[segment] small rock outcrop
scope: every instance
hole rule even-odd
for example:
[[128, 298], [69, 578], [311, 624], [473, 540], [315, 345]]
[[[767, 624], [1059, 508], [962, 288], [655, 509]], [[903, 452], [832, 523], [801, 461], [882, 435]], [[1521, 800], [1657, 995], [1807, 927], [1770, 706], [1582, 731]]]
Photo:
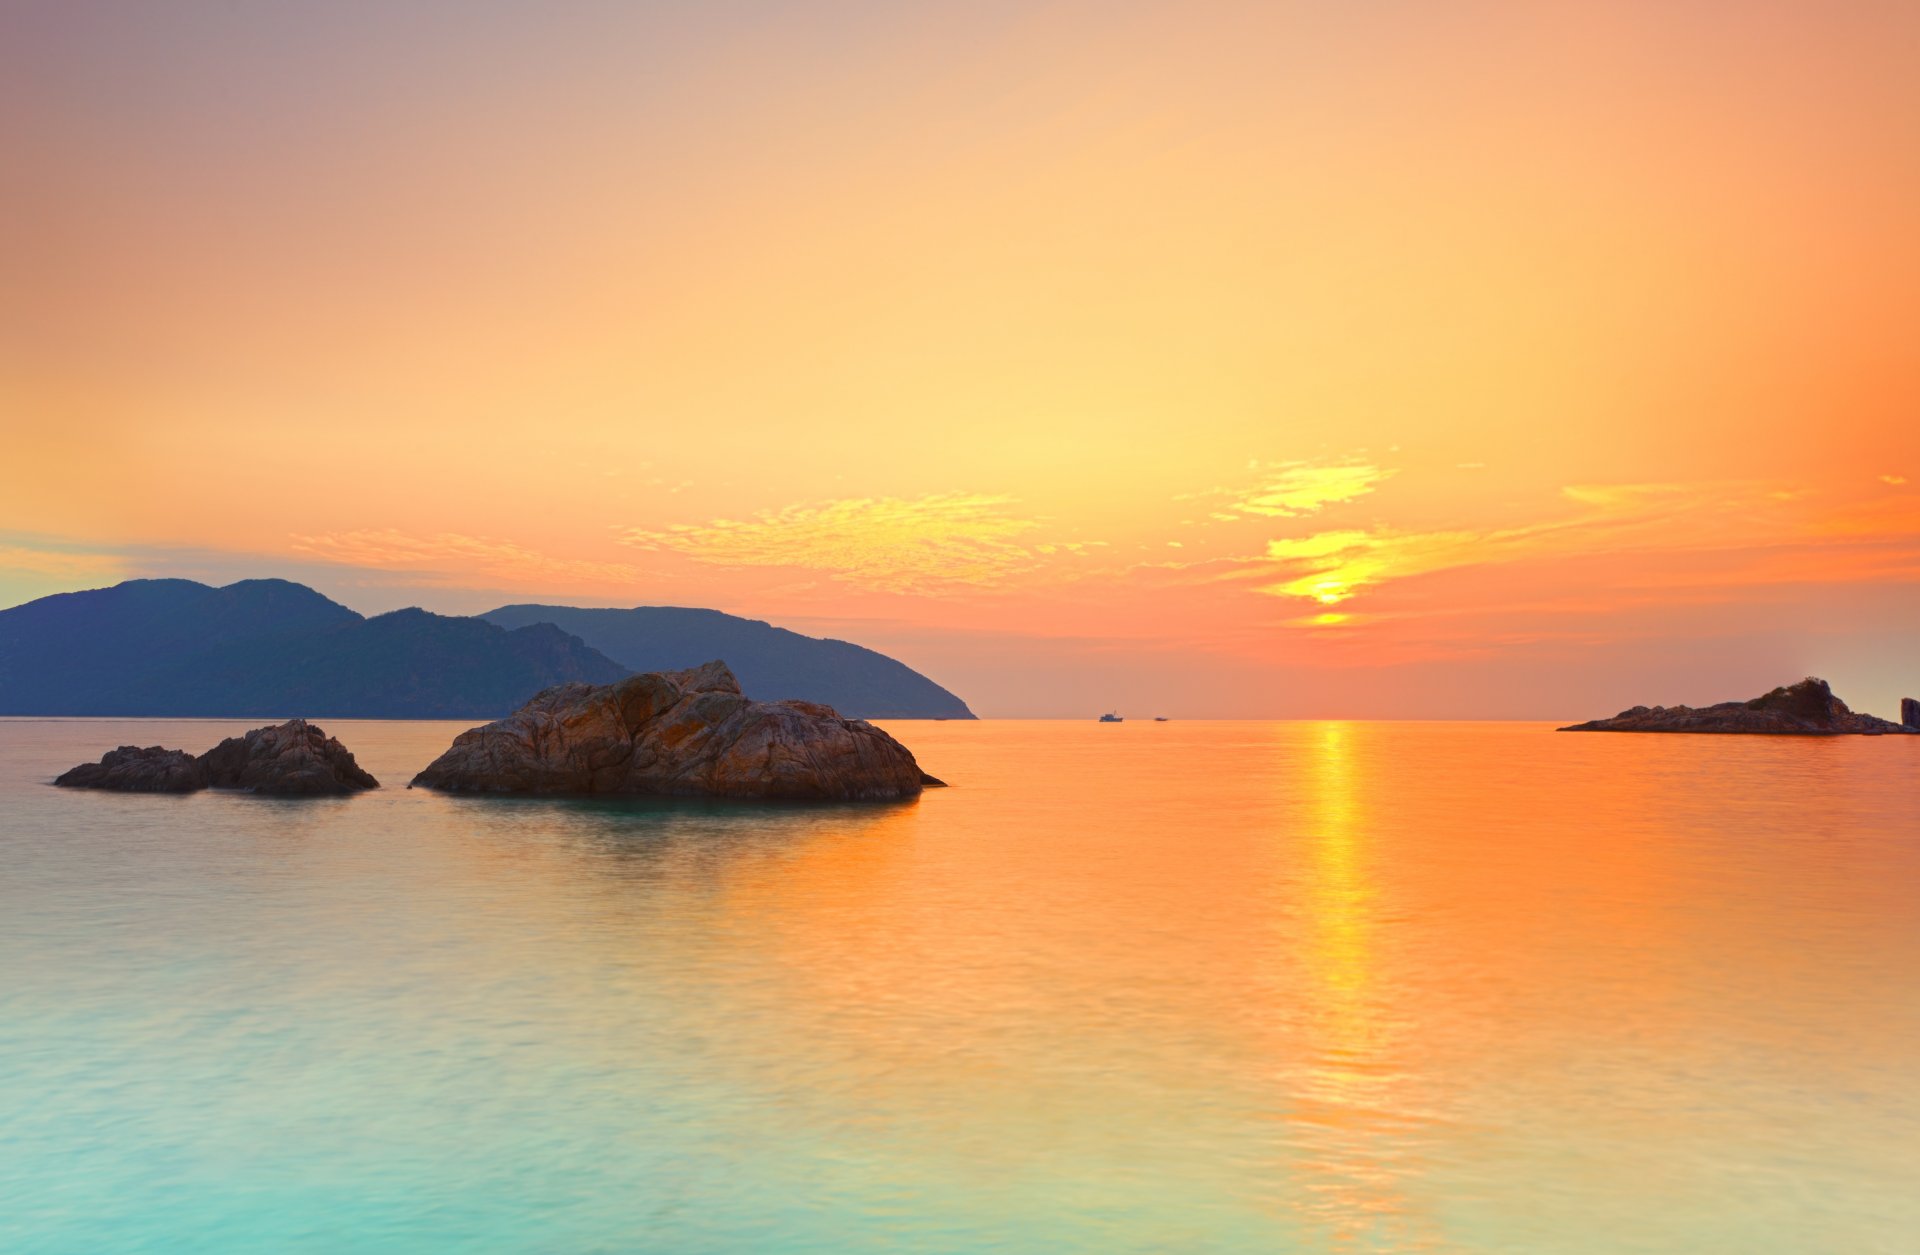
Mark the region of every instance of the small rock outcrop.
[[892, 800], [910, 798], [941, 783], [921, 771], [910, 751], [882, 730], [864, 721], [841, 718], [831, 707], [803, 701], [758, 702], [745, 697], [726, 663], [715, 661], [689, 670], [637, 674], [609, 685], [567, 684], [544, 690], [509, 717], [462, 733], [445, 753], [415, 777], [413, 784], [448, 792], [490, 794], [705, 796], [783, 800]]
[[377, 780], [361, 768], [344, 745], [304, 719], [294, 719], [282, 724], [255, 729], [240, 737], [226, 739], [199, 759], [206, 769], [210, 786], [221, 788], [245, 789], [258, 794], [277, 796], [317, 796], [346, 794], [380, 787]]
[[270, 796], [316, 796], [345, 794], [379, 787], [378, 781], [360, 767], [345, 746], [301, 718], [254, 730], [241, 737], [229, 738], [197, 758], [179, 750], [124, 746], [108, 753], [97, 763], [79, 765], [55, 779], [56, 786], [144, 792], [191, 792], [210, 787], [239, 789]]
[[1920, 726], [1908, 726], [1852, 711], [1823, 680], [1810, 677], [1794, 685], [1781, 687], [1751, 701], [1722, 703], [1703, 708], [1635, 706], [1609, 719], [1594, 720], [1558, 730], [1567, 731], [1699, 733], [1821, 736], [1920, 733]]
[[1920, 731], [1920, 701], [1913, 698], [1903, 698], [1901, 704], [1901, 722], [1903, 726]]
[[153, 747], [121, 746], [109, 752], [98, 762], [79, 765], [57, 777], [54, 782], [57, 786], [131, 792], [186, 793], [208, 788], [207, 770], [201, 762], [184, 751]]

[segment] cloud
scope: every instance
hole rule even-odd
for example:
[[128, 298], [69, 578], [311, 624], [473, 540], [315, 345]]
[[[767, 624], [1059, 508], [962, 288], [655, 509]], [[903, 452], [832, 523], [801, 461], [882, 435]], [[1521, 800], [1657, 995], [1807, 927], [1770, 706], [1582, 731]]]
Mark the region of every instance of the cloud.
[[[1652, 594], [1671, 599], [1677, 589], [1911, 577], [1920, 544], [1920, 515], [1858, 503], [1835, 511], [1801, 492], [1783, 493], [1763, 485], [1638, 483], [1569, 486], [1560, 495], [1584, 508], [1575, 513], [1502, 529], [1411, 531], [1384, 527], [1330, 531], [1270, 541], [1262, 560], [1241, 569], [1265, 579], [1257, 591], [1274, 596], [1307, 599], [1329, 607], [1394, 582], [1445, 572], [1526, 562], [1555, 563], [1607, 564], [1609, 596]], [[1444, 607], [1409, 604], [1409, 613], [1436, 613]]]
[[465, 586], [480, 580], [524, 585], [556, 580], [573, 583], [630, 585], [653, 577], [628, 564], [554, 557], [509, 541], [452, 532], [413, 535], [390, 529], [366, 529], [353, 531], [289, 537], [293, 551], [338, 565], [415, 573], [429, 582]]
[[1906, 476], [1894, 474], [1887, 474], [1879, 477], [1881, 482], [1889, 485], [1896, 486], [1905, 485], [1908, 481]]
[[1398, 579], [1486, 559], [1485, 547], [1490, 538], [1469, 532], [1399, 533], [1386, 528], [1369, 531], [1348, 530], [1269, 542], [1265, 559], [1291, 578], [1258, 589], [1271, 595], [1307, 598], [1329, 606], [1348, 600], [1363, 588], [1386, 579]]
[[[1317, 513], [1331, 505], [1348, 502], [1373, 492], [1380, 483], [1397, 473], [1368, 462], [1350, 461], [1326, 464], [1297, 461], [1265, 464], [1267, 474], [1253, 484], [1233, 488], [1221, 487], [1175, 496], [1174, 501], [1225, 498], [1222, 508], [1210, 514], [1216, 521], [1231, 522], [1249, 516], [1263, 518], [1298, 517]], [[1262, 463], [1251, 462], [1248, 470], [1262, 470]]]
[[662, 529], [628, 529], [621, 534], [621, 543], [644, 550], [675, 553], [700, 563], [724, 567], [793, 567], [823, 573], [830, 579], [883, 593], [928, 594], [960, 588], [991, 588], [1038, 567], [1043, 553], [1082, 553], [1099, 542], [1070, 542], [1030, 548], [1019, 540], [1039, 528], [1038, 522], [1009, 513], [1010, 498], [954, 493], [911, 498], [855, 498], [762, 511], [744, 520], [717, 519], [701, 524], [675, 524]]
[[1269, 542], [1265, 556], [1267, 569], [1284, 577], [1257, 590], [1270, 595], [1311, 599], [1327, 607], [1344, 601], [1373, 586], [1437, 572], [1506, 563], [1542, 556], [1560, 557], [1633, 548], [1685, 547], [1689, 537], [1674, 530], [1676, 518], [1691, 513], [1724, 515], [1727, 511], [1752, 505], [1759, 494], [1744, 486], [1631, 483], [1574, 485], [1561, 489], [1562, 498], [1586, 507], [1581, 513], [1516, 527], [1486, 530], [1407, 531], [1391, 528], [1335, 531]]
[[1396, 473], [1367, 463], [1323, 465], [1285, 463], [1263, 485], [1233, 502], [1232, 508], [1260, 517], [1295, 517], [1316, 513], [1329, 505], [1351, 501], [1372, 492], [1379, 483]]

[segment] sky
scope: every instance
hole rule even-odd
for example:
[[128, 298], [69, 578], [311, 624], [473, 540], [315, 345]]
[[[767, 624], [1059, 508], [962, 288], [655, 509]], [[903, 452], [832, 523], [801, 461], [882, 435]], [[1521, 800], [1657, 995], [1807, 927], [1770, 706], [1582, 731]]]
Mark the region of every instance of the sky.
[[1907, 3], [857, 3], [9, 3], [0, 19], [0, 605], [141, 576], [296, 578], [367, 614], [409, 605], [466, 614], [514, 601], [713, 607], [883, 649], [1002, 716], [1587, 718], [1637, 703], [1722, 701], [1819, 673], [1857, 706], [1887, 715], [1920, 679], [1920, 7]]

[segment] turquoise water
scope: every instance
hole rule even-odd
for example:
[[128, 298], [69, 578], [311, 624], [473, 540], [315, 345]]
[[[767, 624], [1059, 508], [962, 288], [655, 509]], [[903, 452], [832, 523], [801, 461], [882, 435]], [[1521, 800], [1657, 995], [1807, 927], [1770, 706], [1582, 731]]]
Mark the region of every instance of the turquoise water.
[[46, 787], [56, 772], [123, 742], [205, 748], [240, 723], [9, 720], [0, 723], [0, 1243], [6, 1252], [219, 1251], [1126, 1251], [1913, 1252], [1920, 1216], [1920, 742], [1559, 735], [1520, 724], [944, 723], [893, 727], [952, 788], [903, 806], [799, 809], [452, 799], [403, 788], [460, 725], [327, 722], [388, 788], [358, 798], [288, 803], [220, 793], [174, 798], [75, 793]]

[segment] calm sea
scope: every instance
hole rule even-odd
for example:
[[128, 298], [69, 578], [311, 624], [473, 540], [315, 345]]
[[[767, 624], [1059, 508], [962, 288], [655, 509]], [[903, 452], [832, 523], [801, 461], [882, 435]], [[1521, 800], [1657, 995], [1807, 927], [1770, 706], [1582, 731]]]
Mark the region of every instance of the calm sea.
[[56, 772], [123, 742], [204, 748], [245, 722], [0, 721], [0, 1251], [25, 1252], [1371, 1252], [1912, 1252], [1920, 1249], [1920, 740], [1558, 735], [1528, 724], [955, 722], [893, 726], [949, 788], [909, 805], [813, 808], [451, 799], [404, 787], [462, 725], [326, 721], [388, 787], [347, 801], [117, 796], [50, 789]]

